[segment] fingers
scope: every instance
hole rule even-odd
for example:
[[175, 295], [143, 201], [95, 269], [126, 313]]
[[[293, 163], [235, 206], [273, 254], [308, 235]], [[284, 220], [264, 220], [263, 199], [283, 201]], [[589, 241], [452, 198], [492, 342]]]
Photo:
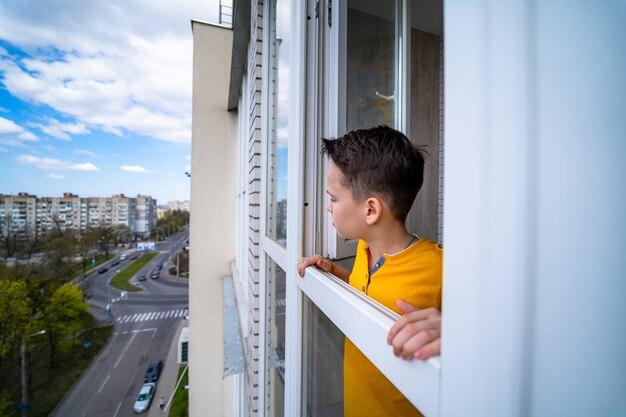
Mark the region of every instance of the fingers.
[[439, 337], [432, 342], [426, 345], [417, 351], [415, 353], [414, 358], [421, 360], [425, 360], [433, 356], [441, 355], [441, 337]]
[[404, 313], [408, 313], [419, 310], [420, 309], [416, 306], [402, 299], [398, 299], [396, 302], [397, 307]]
[[305, 270], [308, 266], [315, 265], [327, 272], [331, 270], [332, 266], [331, 262], [323, 258], [320, 255], [316, 254], [308, 257], [299, 258], [301, 259], [297, 262], [297, 271], [300, 277], [304, 277]]
[[431, 308], [423, 310], [418, 309], [413, 305], [403, 300], [399, 300], [397, 304], [400, 309], [404, 311], [413, 310], [405, 314], [393, 325], [388, 334], [387, 343], [392, 345], [394, 355], [407, 360], [414, 358], [423, 360], [439, 354], [441, 342], [441, 314], [437, 309]]
[[434, 309], [426, 309], [424, 310], [416, 310], [412, 312], [407, 313], [402, 316], [398, 320], [390, 329], [388, 335], [388, 344], [391, 344], [391, 340], [406, 326], [410, 323], [414, 322], [418, 322], [426, 319], [434, 314], [433, 311], [438, 311]]
[[403, 327], [392, 340], [392, 345], [395, 356], [402, 357], [406, 359], [412, 358], [414, 353], [425, 345], [433, 341], [440, 336], [440, 317], [432, 317], [427, 319], [416, 322], [412, 322]]
[[394, 355], [402, 358], [405, 360], [410, 360], [418, 355], [417, 359], [425, 359], [425, 356], [428, 350], [424, 350], [427, 346], [440, 339], [440, 330], [437, 328], [431, 328], [427, 329], [424, 329], [408, 338], [405, 343], [398, 347], [394, 346]]

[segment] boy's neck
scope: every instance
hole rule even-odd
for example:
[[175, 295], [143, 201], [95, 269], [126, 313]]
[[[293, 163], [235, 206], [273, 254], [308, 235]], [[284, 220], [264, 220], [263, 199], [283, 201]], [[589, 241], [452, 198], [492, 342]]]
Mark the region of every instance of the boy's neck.
[[403, 223], [395, 221], [385, 225], [381, 224], [371, 230], [370, 235], [365, 240], [369, 249], [371, 260], [374, 264], [384, 253], [392, 254], [397, 253], [407, 248], [415, 237], [409, 233]]

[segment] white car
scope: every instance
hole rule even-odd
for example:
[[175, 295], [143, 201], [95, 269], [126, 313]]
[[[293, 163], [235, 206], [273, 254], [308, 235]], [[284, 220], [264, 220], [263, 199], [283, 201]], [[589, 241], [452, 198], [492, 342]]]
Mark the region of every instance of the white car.
[[134, 405], [134, 409], [135, 413], [141, 413], [149, 409], [152, 399], [154, 395], [156, 385], [153, 383], [145, 383], [141, 388], [139, 394], [136, 398]]

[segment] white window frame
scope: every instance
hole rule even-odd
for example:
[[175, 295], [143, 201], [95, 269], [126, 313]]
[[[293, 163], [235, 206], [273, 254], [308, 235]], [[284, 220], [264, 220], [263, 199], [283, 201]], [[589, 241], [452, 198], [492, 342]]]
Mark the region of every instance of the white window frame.
[[[267, 341], [267, 267], [266, 256], [272, 259], [276, 265], [286, 272], [285, 369], [285, 415], [299, 415], [290, 413], [291, 408], [300, 404], [300, 393], [298, 389], [300, 378], [299, 360], [294, 358], [294, 346], [301, 345], [293, 339], [300, 331], [294, 320], [301, 316], [295, 312], [293, 304], [297, 296], [291, 283], [296, 261], [300, 255], [301, 250], [294, 254], [295, 249], [302, 240], [302, 232], [301, 223], [302, 213], [298, 213], [302, 198], [297, 199], [299, 192], [302, 176], [299, 172], [301, 163], [301, 146], [296, 135], [303, 130], [298, 126], [303, 122], [301, 101], [305, 95], [299, 94], [293, 86], [301, 86], [304, 78], [297, 75], [303, 70], [303, 61], [297, 53], [304, 53], [294, 47], [304, 38], [296, 33], [304, 29], [294, 18], [302, 6], [299, 1], [290, 0], [292, 16], [291, 20], [292, 36], [289, 54], [289, 88], [291, 104], [289, 108], [288, 121], [289, 140], [287, 161], [288, 165], [287, 196], [287, 241], [286, 248], [267, 235], [267, 193], [269, 158], [268, 148], [270, 88], [269, 78], [270, 74], [270, 34], [268, 29], [263, 32], [263, 56], [261, 120], [262, 124], [261, 135], [262, 157], [261, 170], [259, 266], [259, 339], [258, 408], [260, 416], [264, 416], [267, 409], [267, 394], [265, 390], [268, 386], [266, 353]], [[263, 28], [270, 28], [272, 0], [263, 3]]]
[[[405, 361], [394, 356], [391, 348], [386, 342], [389, 329], [400, 316], [373, 300], [360, 294], [347, 284], [332, 275], [324, 273], [312, 267], [306, 269], [305, 278], [298, 280], [298, 287], [372, 362], [398, 389], [411, 403], [418, 407], [425, 416], [437, 416], [439, 411], [440, 362], [438, 356], [425, 361]], [[353, 320], [356, 316], [360, 320]]]
[[[439, 358], [433, 358], [427, 361], [404, 361], [393, 356], [391, 349], [386, 343], [387, 332], [398, 316], [379, 304], [363, 297], [335, 278], [322, 273], [313, 268], [308, 268], [304, 280], [298, 276], [295, 267], [297, 261], [303, 254], [303, 246], [313, 246], [311, 242], [303, 242], [303, 235], [312, 236], [313, 221], [310, 217], [305, 225], [303, 210], [305, 180], [310, 181], [304, 170], [305, 165], [311, 167], [317, 162], [311, 155], [305, 156], [305, 146], [303, 138], [312, 137], [312, 132], [306, 131], [305, 109], [306, 89], [305, 65], [318, 66], [318, 62], [306, 62], [306, 20], [306, 4], [292, 0], [292, 43], [290, 53], [290, 95], [288, 171], [287, 247], [286, 254], [283, 248], [265, 235], [265, 225], [262, 221], [260, 294], [265, 294], [265, 254], [271, 257], [286, 273], [286, 290], [285, 415], [304, 415], [307, 403], [303, 399], [304, 378], [303, 357], [305, 346], [303, 339], [304, 316], [303, 312], [304, 294], [311, 300], [340, 328], [401, 391], [414, 404], [428, 417], [439, 416], [440, 380], [441, 376]], [[329, 49], [327, 91], [336, 91], [345, 76], [336, 60], [345, 54], [340, 54], [339, 35], [330, 37]], [[328, 136], [337, 136], [339, 120], [345, 119], [345, 105], [340, 105], [340, 96], [330, 96], [324, 117], [329, 122], [323, 126]], [[332, 6], [345, 12], [333, 11], [333, 28], [345, 29], [345, 17], [346, 1], [336, 1]], [[259, 376], [259, 410], [265, 410], [265, 369], [261, 361], [266, 356], [262, 351], [259, 364], [264, 374]], [[261, 323], [260, 335], [265, 336], [265, 295], [260, 299]], [[265, 218], [265, 205], [266, 193], [262, 186], [261, 207], [261, 219]], [[360, 316], [359, 327], [346, 318]], [[266, 180], [266, 169], [262, 169], [263, 184]], [[269, 10], [265, 8], [264, 19], [269, 19]], [[404, 31], [409, 19], [403, 18]], [[408, 8], [405, 0], [402, 4], [405, 12]], [[315, 123], [309, 123], [309, 130], [314, 129]], [[303, 228], [309, 228], [309, 234], [304, 233]], [[327, 236], [335, 236], [334, 229]], [[398, 121], [403, 120], [403, 116], [397, 115]], [[325, 9], [325, 4], [320, 4], [320, 9]], [[402, 49], [407, 50], [406, 41]]]

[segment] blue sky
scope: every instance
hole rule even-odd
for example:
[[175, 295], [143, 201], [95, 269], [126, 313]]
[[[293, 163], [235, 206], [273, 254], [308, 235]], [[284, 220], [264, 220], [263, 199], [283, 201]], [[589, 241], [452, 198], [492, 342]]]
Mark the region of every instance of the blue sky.
[[83, 196], [107, 196], [120, 193], [128, 195], [145, 194], [155, 196], [159, 203], [189, 198], [189, 179], [184, 173], [190, 170], [191, 128], [192, 38], [190, 19], [217, 22], [218, 0], [134, 0], [70, 2], [61, 0], [0, 0], [0, 194], [26, 192], [40, 196], [59, 196], [68, 191]]

